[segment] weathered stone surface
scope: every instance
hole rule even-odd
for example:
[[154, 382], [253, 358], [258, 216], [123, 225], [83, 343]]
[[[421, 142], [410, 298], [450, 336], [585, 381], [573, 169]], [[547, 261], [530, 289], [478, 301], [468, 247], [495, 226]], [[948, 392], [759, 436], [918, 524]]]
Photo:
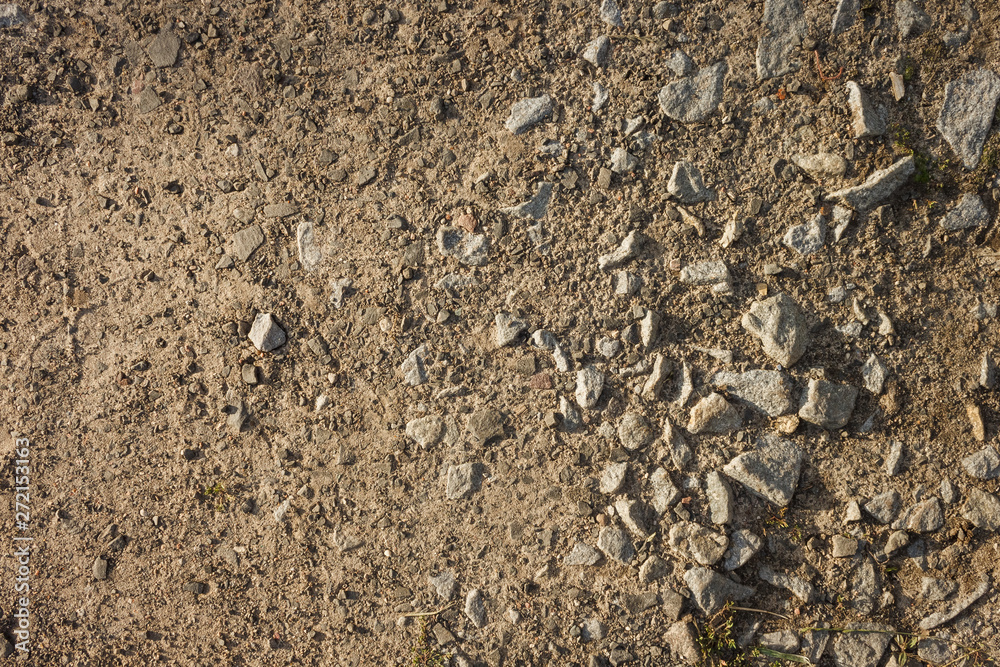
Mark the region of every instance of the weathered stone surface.
[[834, 15], [832, 22], [831, 36], [838, 35], [854, 25], [857, 14], [860, 8], [860, 0], [839, 0]]
[[979, 582], [975, 589], [957, 600], [943, 610], [930, 615], [922, 620], [919, 625], [920, 630], [929, 630], [940, 626], [952, 620], [989, 592], [991, 585], [989, 575], [983, 572]]
[[865, 211], [872, 209], [893, 194], [899, 187], [908, 182], [915, 171], [915, 165], [913, 156], [907, 156], [887, 168], [875, 171], [862, 184], [836, 191], [827, 195], [826, 199], [830, 201], [838, 200], [850, 208]]
[[288, 217], [297, 213], [298, 209], [294, 204], [287, 202], [280, 202], [278, 203], [265, 205], [262, 212], [265, 218], [271, 219]]
[[959, 203], [946, 213], [940, 222], [941, 228], [947, 231], [954, 231], [985, 226], [989, 223], [989, 215], [979, 196], [967, 193], [963, 195]]
[[286, 334], [277, 323], [272, 315], [268, 313], [258, 313], [248, 335], [249, 340], [260, 350], [264, 352], [269, 352], [285, 344], [286, 340]]
[[792, 157], [792, 162], [814, 179], [819, 181], [831, 178], [839, 178], [845, 174], [847, 167], [847, 161], [841, 156], [830, 153], [819, 153], [817, 154], [797, 154]]
[[826, 224], [822, 214], [818, 213], [805, 223], [792, 226], [788, 230], [783, 238], [783, 242], [785, 246], [803, 255], [810, 255], [820, 251], [823, 247], [825, 242]]
[[715, 192], [705, 186], [700, 170], [693, 163], [686, 161], [679, 161], [675, 163], [671, 177], [668, 182], [667, 189], [669, 193], [685, 204], [692, 204], [714, 200]]
[[764, 80], [797, 71], [801, 65], [797, 60], [793, 60], [792, 56], [808, 33], [808, 29], [801, 0], [765, 0], [762, 31], [756, 54], [756, 64], [758, 79]]
[[881, 110], [875, 108], [869, 97], [856, 82], [850, 81], [846, 84], [848, 95], [848, 103], [852, 116], [852, 131], [855, 138], [879, 136], [886, 132], [886, 124], [884, 116]]
[[599, 15], [602, 21], [610, 26], [620, 28], [624, 27], [621, 12], [617, 0], [602, 0], [600, 8]]
[[598, 265], [603, 270], [608, 271], [618, 267], [635, 256], [644, 240], [642, 236], [633, 231], [625, 237], [618, 249], [608, 254], [598, 257]]
[[622, 418], [618, 426], [618, 434], [619, 440], [624, 448], [633, 451], [640, 449], [644, 447], [651, 442], [654, 437], [653, 431], [647, 419], [640, 415], [633, 413], [627, 413]]
[[610, 40], [606, 35], [602, 35], [589, 42], [581, 53], [581, 58], [597, 67], [602, 67], [606, 59], [610, 46]]
[[673, 549], [703, 565], [707, 566], [714, 565], [722, 558], [729, 544], [728, 538], [724, 535], [715, 532], [691, 522], [682, 522], [671, 526], [667, 543]]
[[861, 371], [864, 384], [866, 389], [877, 396], [882, 393], [885, 382], [888, 376], [888, 369], [882, 360], [874, 354], [871, 354], [862, 367]]
[[617, 514], [630, 533], [643, 540], [649, 536], [650, 530], [647, 520], [647, 506], [642, 502], [626, 498], [619, 498], [614, 505]]
[[847, 424], [853, 411], [858, 392], [857, 388], [852, 386], [828, 382], [824, 380], [810, 379], [805, 401], [798, 414], [801, 419], [827, 429], [839, 429]]
[[494, 339], [498, 347], [512, 346], [521, 339], [522, 335], [527, 329], [528, 325], [525, 321], [521, 320], [506, 312], [498, 312], [494, 321], [495, 326]]
[[404, 383], [410, 386], [416, 386], [427, 382], [428, 376], [425, 368], [426, 346], [421, 345], [410, 353], [400, 366], [400, 371], [404, 377]]
[[464, 464], [449, 466], [446, 482], [446, 497], [451, 500], [468, 499], [481, 487], [482, 467], [479, 463], [466, 463]]
[[619, 493], [623, 486], [626, 478], [629, 466], [626, 460], [621, 462], [609, 464], [602, 474], [599, 483], [599, 489], [602, 494], [614, 494]]
[[28, 19], [17, 4], [13, 3], [2, 3], [0, 6], [0, 28], [10, 28], [20, 26], [26, 24]]
[[1000, 530], [1000, 498], [994, 495], [973, 487], [965, 491], [965, 502], [961, 511], [962, 517], [977, 527], [985, 530], [996, 531]]
[[263, 243], [264, 239], [263, 231], [259, 225], [253, 225], [237, 232], [232, 238], [232, 254], [241, 261], [246, 261], [259, 246]]
[[946, 84], [944, 99], [937, 124], [937, 129], [960, 158], [967, 169], [975, 169], [979, 162], [988, 132], [991, 126], [997, 101], [1000, 96], [1000, 76], [991, 70], [979, 69], [970, 72]]
[[147, 53], [156, 68], [172, 67], [176, 61], [180, 46], [180, 39], [170, 30], [163, 30], [150, 42], [147, 48]]
[[496, 439], [502, 438], [504, 434], [503, 422], [504, 422], [503, 414], [494, 409], [487, 408], [473, 412], [467, 421], [466, 430], [470, 441], [477, 446], [482, 446]]
[[783, 508], [790, 502], [797, 486], [803, 454], [801, 450], [789, 441], [772, 435], [764, 435], [758, 441], [755, 450], [738, 456], [723, 468], [725, 473], [742, 484], [753, 493]]
[[714, 392], [708, 396], [702, 399], [692, 408], [687, 430], [693, 434], [704, 433], [712, 433], [725, 434], [739, 429], [742, 424], [742, 420], [738, 412], [719, 394]]
[[419, 444], [421, 448], [426, 448], [438, 442], [444, 434], [444, 421], [438, 416], [434, 415], [412, 420], [407, 423], [405, 429], [406, 435]]
[[711, 384], [724, 392], [729, 396], [773, 417], [791, 413], [795, 407], [793, 383], [787, 375], [779, 371], [759, 370], [751, 370], [741, 373], [723, 371], [715, 374], [711, 380]]
[[474, 266], [481, 266], [487, 264], [490, 247], [489, 239], [484, 234], [473, 234], [457, 227], [449, 226], [442, 226], [437, 233], [437, 243], [439, 252], [443, 255], [453, 257], [463, 264]]
[[775, 361], [786, 367], [793, 365], [805, 352], [809, 339], [808, 327], [801, 309], [791, 298], [784, 294], [779, 294], [765, 300], [754, 303], [748, 312], [744, 314], [741, 323], [743, 328], [759, 339], [764, 352]]
[[666, 470], [661, 467], [655, 470], [650, 476], [650, 485], [652, 493], [652, 504], [654, 511], [661, 515], [665, 514], [679, 500], [681, 495], [679, 490], [675, 487]]
[[563, 565], [576, 566], [592, 566], [598, 563], [602, 557], [599, 551], [588, 545], [582, 542], [577, 542], [569, 554], [563, 560]]
[[588, 366], [578, 371], [577, 371], [575, 395], [577, 403], [584, 409], [591, 409], [595, 407], [602, 393], [604, 384], [604, 375], [592, 366]]
[[710, 569], [703, 567], [695, 567], [684, 573], [684, 580], [692, 594], [691, 600], [704, 615], [709, 616], [718, 611], [727, 601], [740, 601], [748, 598], [755, 594], [755, 589], [743, 585], [737, 584], [726, 577]]
[[481, 590], [475, 589], [471, 589], [467, 595], [464, 609], [466, 617], [478, 628], [484, 627], [487, 621], [485, 604]]
[[723, 568], [728, 571], [737, 569], [745, 564], [759, 551], [763, 544], [763, 539], [750, 531], [745, 529], [740, 529], [732, 532], [730, 536], [730, 545], [723, 562]]
[[523, 133], [552, 113], [553, 105], [551, 97], [546, 94], [533, 98], [523, 99], [513, 104], [508, 118], [505, 124], [506, 129], [515, 135]]
[[667, 58], [665, 63], [668, 69], [679, 77], [684, 77], [690, 75], [695, 69], [695, 63], [688, 55], [679, 49], [675, 49]]
[[458, 587], [456, 579], [453, 573], [449, 571], [446, 571], [434, 576], [428, 576], [428, 582], [435, 591], [439, 597], [446, 601], [451, 600], [458, 591]]
[[720, 61], [709, 67], [701, 69], [696, 75], [684, 78], [666, 85], [659, 91], [658, 100], [661, 108], [668, 117], [686, 123], [700, 122], [715, 111], [722, 99], [724, 78], [729, 69], [724, 61]]
[[308, 271], [316, 269], [322, 261], [322, 253], [315, 240], [315, 234], [314, 227], [312, 222], [302, 222], [297, 226], [296, 235], [299, 260], [303, 268]]
[[891, 642], [893, 628], [889, 626], [863, 623], [847, 623], [845, 630], [862, 630], [862, 632], [851, 632], [837, 633], [833, 640], [832, 649], [835, 667], [877, 667], [883, 655]]
[[709, 502], [711, 522], [718, 525], [725, 525], [731, 523], [734, 517], [734, 510], [733, 493], [729, 484], [719, 472], [713, 471], [706, 476], [706, 492]]
[[714, 285], [721, 283], [728, 283], [731, 277], [726, 263], [721, 260], [706, 260], [684, 266], [680, 272], [679, 278], [682, 283], [695, 286]]
[[775, 571], [767, 565], [762, 565], [759, 569], [758, 574], [761, 579], [774, 586], [786, 589], [792, 593], [803, 602], [808, 603], [812, 602], [815, 597], [815, 591], [813, 586], [802, 578]]
[[912, 533], [927, 533], [939, 530], [944, 524], [944, 514], [939, 500], [934, 496], [905, 509], [893, 525], [894, 528], [903, 528]]
[[877, 496], [863, 506], [866, 511], [881, 524], [890, 524], [896, 517], [899, 511], [900, 496], [895, 490], [889, 490]]
[[994, 447], [988, 445], [982, 449], [972, 454], [965, 457], [961, 460], [961, 465], [970, 476], [983, 480], [989, 480], [1000, 476], [1000, 455]]
[[895, 15], [897, 28], [901, 39], [906, 39], [912, 35], [921, 33], [929, 29], [932, 25], [932, 18], [925, 12], [912, 0], [899, 0], [895, 6]]
[[921, 597], [931, 601], [944, 601], [959, 591], [959, 584], [956, 580], [930, 577], [923, 577], [921, 580]]
[[863, 556], [851, 572], [848, 579], [848, 585], [851, 592], [850, 604], [857, 612], [867, 615], [874, 612], [879, 601], [880, 593], [879, 577], [872, 558]]
[[627, 533], [621, 528], [611, 526], [607, 526], [601, 529], [598, 539], [598, 548], [608, 557], [621, 563], [626, 564], [630, 563], [635, 557], [635, 550], [632, 542]]
[[537, 184], [536, 194], [531, 199], [516, 206], [500, 209], [505, 213], [513, 217], [537, 220], [541, 220], [546, 216], [553, 191], [554, 183], [544, 181]]

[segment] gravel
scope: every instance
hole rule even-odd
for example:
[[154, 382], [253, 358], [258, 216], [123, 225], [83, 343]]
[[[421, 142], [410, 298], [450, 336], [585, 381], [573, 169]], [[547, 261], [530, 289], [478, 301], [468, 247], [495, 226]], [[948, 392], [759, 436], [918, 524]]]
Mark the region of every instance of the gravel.
[[[968, 72], [963, 76], [947, 83], [944, 89], [944, 99], [936, 127], [968, 170], [974, 169], [979, 163], [1000, 93], [1000, 76], [991, 70], [978, 69]], [[904, 0], [903, 5], [914, 5], [910, 0]]]
[[809, 333], [802, 310], [791, 298], [784, 294], [780, 294], [762, 301], [755, 302], [741, 320], [742, 327], [759, 339], [764, 352], [775, 361], [785, 367], [789, 367], [799, 360], [805, 352], [809, 342]]
[[740, 483], [754, 494], [782, 508], [790, 503], [798, 482], [803, 455], [802, 451], [791, 442], [773, 435], [765, 435], [758, 441], [754, 450], [738, 456], [723, 468], [726, 474]]

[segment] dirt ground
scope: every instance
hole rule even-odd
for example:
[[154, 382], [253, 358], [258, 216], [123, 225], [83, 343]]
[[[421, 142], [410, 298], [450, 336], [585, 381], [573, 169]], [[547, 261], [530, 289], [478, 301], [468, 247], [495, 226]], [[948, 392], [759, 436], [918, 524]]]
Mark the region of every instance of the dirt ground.
[[[997, 347], [1000, 123], [992, 122], [978, 166], [966, 169], [937, 126], [947, 83], [981, 67], [1000, 72], [1000, 6], [990, 0], [924, 0], [929, 25], [903, 38], [896, 1], [862, 0], [852, 27], [831, 37], [835, 1], [803, 0], [804, 35], [786, 56], [798, 69], [762, 81], [755, 65], [764, 2], [620, 0], [622, 27], [602, 22], [600, 0], [352, 2], [262, 0], [22, 2], [0, 32], [0, 420], [4, 426], [1, 519], [9, 537], [0, 586], [7, 661], [36, 665], [585, 665], [770, 664], [755, 654], [783, 629], [798, 641], [820, 623], [834, 629], [821, 665], [987, 664], [1000, 658], [1000, 533], [970, 524], [962, 507], [971, 489], [997, 495], [1000, 480], [970, 476], [961, 460], [998, 440], [1000, 397], [980, 382], [982, 359]], [[724, 433], [690, 433], [689, 417], [717, 371], [783, 370], [793, 383], [797, 410], [811, 378], [861, 388], [846, 426], [831, 429], [761, 413], [731, 396], [740, 424]], [[731, 480], [736, 512], [725, 526], [712, 521], [705, 476], [781, 429], [804, 454], [794, 498], [784, 511]], [[667, 537], [683, 519], [728, 536], [742, 528], [763, 538], [761, 551], [729, 576], [755, 592], [719, 615], [698, 608], [684, 574], [700, 565]], [[876, 208], [856, 211], [842, 237], [805, 256], [782, 243], [787, 230], [833, 208], [824, 195], [855, 184], [911, 154], [917, 172]], [[871, 519], [846, 522], [847, 505], [896, 489], [903, 507], [943, 494], [942, 479], [953, 481], [958, 500], [943, 499], [944, 524], [886, 555], [894, 528]], [[740, 322], [753, 303], [783, 292], [802, 307], [811, 340], [801, 360], [782, 369]], [[669, 66], [676, 48], [690, 56], [695, 71], [725, 60], [721, 102], [696, 123], [672, 119], [656, 100], [662, 87], [683, 77]], [[626, 564], [604, 552], [594, 566], [563, 563], [578, 542], [597, 547], [604, 528], [623, 524], [618, 500], [637, 500], [650, 525]], [[17, 650], [18, 562], [16, 536], [30, 536], [30, 653]], [[856, 81], [885, 116], [883, 133], [855, 139], [845, 82]], [[858, 621], [893, 628], [883, 652], [849, 663], [843, 629]], [[575, 430], [559, 399], [577, 401], [577, 371], [591, 365], [605, 374], [603, 393]], [[715, 199], [683, 206], [667, 186], [678, 159], [696, 164]], [[468, 265], [438, 247], [444, 226], [484, 237], [488, 252]], [[981, 197], [989, 223], [952, 232], [939, 223], [967, 192]], [[553, 103], [551, 114], [518, 135], [505, 126], [515, 102], [545, 94]], [[706, 260], [723, 260], [732, 276], [727, 290], [682, 282], [680, 270]], [[17, 525], [18, 452], [14, 437], [30, 439], [30, 523]], [[919, 623], [974, 590], [985, 573], [993, 586], [957, 618], [927, 632]], [[793, 155], [818, 153], [844, 157], [846, 173], [818, 179], [794, 165]], [[271, 313], [288, 340], [264, 353], [247, 334], [260, 313]], [[690, 643], [730, 617], [741, 649], [702, 651]], [[641, 414], [652, 427], [651, 441], [631, 450], [616, 435], [625, 414]], [[811, 583], [809, 601], [758, 578], [763, 565]], [[634, 230], [645, 240], [635, 256], [612, 271], [598, 266]], [[543, 182], [554, 184], [539, 222], [508, 210], [531, 199]], [[867, 389], [861, 368], [874, 353], [889, 370], [881, 393]], [[667, 512], [654, 511], [658, 467], [680, 491]], [[679, 466], [662, 431], [667, 421], [682, 433], [694, 456]], [[525, 323], [510, 345], [497, 345], [495, 320], [502, 311]], [[657, 354], [670, 370], [661, 393], [640, 393]], [[925, 576], [959, 583], [947, 601], [922, 594]], [[606, 469], [626, 461], [630, 470], [620, 490], [600, 491]], [[401, 366], [421, 345], [426, 382], [413, 385]], [[552, 333], [571, 368], [530, 340], [539, 328]], [[598, 67], [582, 58], [589, 41], [608, 35], [607, 59]], [[648, 310], [660, 315], [659, 329], [646, 345], [634, 336]], [[420, 445], [406, 425], [427, 416], [439, 434]], [[446, 491], [462, 469], [480, 480], [453, 500]], [[885, 459], [894, 441], [904, 443], [900, 473], [887, 476]], [[455, 594], [442, 597], [428, 577], [453, 573]], [[855, 557], [832, 556], [836, 536], [858, 541]], [[620, 269], [641, 281], [633, 294], [614, 290]], [[610, 169], [619, 147], [638, 160], [631, 169]], [[471, 286], [437, 287], [448, 273], [475, 278]], [[486, 618], [465, 611], [473, 590], [480, 590]], [[594, 81], [608, 90], [607, 106], [593, 111]], [[719, 239], [737, 221], [743, 233], [726, 248]], [[906, 83], [903, 99], [893, 97], [890, 72]], [[310, 222], [315, 243], [298, 242]], [[874, 588], [857, 579], [869, 567]]]

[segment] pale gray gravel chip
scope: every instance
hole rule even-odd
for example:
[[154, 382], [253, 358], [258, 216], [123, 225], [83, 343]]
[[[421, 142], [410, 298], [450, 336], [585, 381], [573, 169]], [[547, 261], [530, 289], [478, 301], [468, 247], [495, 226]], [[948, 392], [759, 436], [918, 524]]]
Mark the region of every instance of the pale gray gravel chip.
[[895, 441], [891, 443], [889, 455], [886, 458], [885, 466], [887, 475], [892, 476], [898, 475], [901, 469], [903, 457], [903, 443], [900, 441]]
[[159, 33], [149, 44], [146, 49], [149, 56], [155, 67], [160, 68], [171, 67], [175, 64], [178, 54], [180, 46], [180, 40], [171, 30], [164, 30]]
[[523, 133], [552, 113], [553, 109], [553, 103], [551, 97], [547, 94], [536, 97], [523, 99], [513, 104], [508, 118], [505, 123], [506, 129], [515, 135]]
[[900, 187], [909, 181], [916, 169], [913, 156], [907, 156], [888, 167], [874, 172], [861, 184], [836, 191], [827, 195], [825, 199], [829, 201], [840, 200], [844, 205], [857, 210], [866, 211], [871, 209], [889, 197]]
[[658, 101], [663, 112], [669, 117], [685, 123], [701, 122], [715, 111], [722, 99], [724, 78], [728, 71], [725, 61], [719, 61], [713, 65], [702, 69], [695, 75], [668, 84], [661, 89], [658, 95]]
[[535, 195], [529, 200], [521, 204], [512, 207], [500, 209], [505, 213], [514, 217], [541, 220], [546, 216], [553, 191], [554, 184], [550, 182], [543, 182], [538, 183]]
[[675, 49], [667, 58], [665, 62], [668, 69], [679, 77], [684, 77], [689, 75], [695, 71], [695, 63], [688, 55], [679, 49]]
[[630, 563], [635, 558], [635, 549], [629, 535], [621, 528], [610, 526], [605, 526], [600, 530], [597, 545], [600, 550], [609, 558], [624, 564]]
[[439, 597], [446, 601], [451, 600], [458, 591], [457, 581], [453, 573], [449, 571], [444, 571], [437, 575], [428, 577], [428, 583], [432, 586]]
[[864, 504], [865, 511], [881, 524], [891, 524], [899, 513], [900, 495], [894, 490], [889, 490], [875, 497], [870, 501]]
[[862, 367], [861, 372], [864, 385], [866, 389], [876, 396], [881, 394], [883, 390], [885, 382], [888, 376], [888, 369], [882, 360], [874, 354], [871, 354]]
[[790, 378], [783, 372], [757, 369], [740, 373], [724, 371], [715, 374], [711, 379], [711, 384], [732, 398], [744, 403], [772, 417], [776, 417], [793, 412], [795, 407], [794, 386]]
[[932, 18], [912, 0], [900, 0], [896, 2], [895, 9], [896, 26], [901, 39], [906, 39], [910, 36], [924, 32], [932, 26]]
[[591, 365], [577, 371], [575, 395], [576, 401], [583, 409], [591, 409], [595, 407], [602, 393], [605, 379], [603, 374]]
[[263, 214], [265, 218], [271, 219], [288, 217], [297, 213], [298, 209], [295, 205], [288, 202], [280, 202], [278, 203], [265, 205], [263, 209]]
[[602, 0], [599, 11], [599, 16], [603, 22], [611, 26], [620, 28], [624, 27], [620, 8], [616, 0]]
[[801, 0], [765, 0], [761, 34], [756, 53], [756, 66], [758, 79], [762, 80], [780, 76], [797, 71], [801, 65], [793, 56], [809, 32]]
[[607, 271], [617, 268], [627, 261], [631, 259], [636, 255], [644, 240], [644, 237], [632, 230], [622, 242], [618, 248], [610, 253], [603, 255], [598, 258], [598, 265], [602, 270]]
[[819, 153], [815, 154], [795, 154], [792, 158], [793, 164], [804, 171], [815, 180], [820, 180], [842, 177], [847, 169], [847, 161], [841, 156], [830, 153]]
[[877, 667], [881, 660], [892, 639], [893, 628], [889, 626], [864, 623], [847, 623], [846, 628], [849, 632], [837, 633], [833, 640], [832, 652], [834, 664], [838, 667]]
[[710, 515], [712, 523], [719, 525], [724, 525], [732, 523], [734, 516], [733, 492], [729, 484], [718, 471], [711, 471], [706, 477], [706, 492], [709, 502]]
[[789, 228], [783, 238], [784, 245], [802, 255], [810, 255], [820, 251], [825, 246], [826, 224], [822, 213], [818, 213], [806, 222]]
[[443, 435], [445, 430], [445, 424], [441, 417], [433, 415], [412, 420], [407, 423], [405, 427], [405, 431], [406, 435], [417, 443], [421, 448], [425, 449], [439, 441]]
[[776, 571], [766, 565], [762, 565], [758, 571], [758, 576], [764, 581], [774, 586], [783, 588], [789, 591], [803, 602], [808, 603], [812, 602], [815, 597], [815, 589], [810, 583], [802, 578]]
[[804, 403], [798, 413], [799, 417], [804, 420], [826, 429], [838, 429], [844, 427], [850, 419], [858, 394], [858, 389], [850, 385], [839, 384], [817, 379], [810, 379]]
[[670, 526], [667, 543], [672, 549], [704, 566], [711, 566], [718, 562], [723, 556], [729, 544], [728, 538], [724, 535], [710, 530], [692, 522], [681, 522]]
[[297, 244], [299, 260], [304, 269], [311, 271], [318, 267], [322, 259], [322, 253], [315, 240], [315, 230], [312, 222], [301, 222], [297, 227]]
[[731, 277], [726, 263], [722, 260], [706, 260], [683, 266], [678, 277], [682, 283], [696, 286], [715, 285], [721, 283], [728, 283]]
[[481, 487], [482, 465], [475, 463], [466, 463], [449, 467], [446, 480], [446, 497], [451, 500], [468, 499]]
[[603, 67], [610, 47], [610, 39], [605, 35], [601, 35], [594, 39], [586, 45], [581, 54], [582, 58], [596, 67]]
[[497, 346], [500, 347], [511, 346], [518, 342], [528, 327], [527, 323], [506, 312], [499, 312], [495, 317], [495, 332], [494, 339]]
[[658, 467], [650, 476], [649, 480], [651, 489], [652, 501], [651, 501], [653, 509], [661, 516], [667, 513], [681, 497], [681, 493], [675, 486], [664, 468]]
[[607, 466], [601, 476], [599, 483], [599, 487], [600, 493], [610, 495], [619, 493], [624, 484], [628, 470], [628, 461], [624, 461], [616, 463], [612, 463]]
[[729, 601], [741, 601], [750, 597], [756, 593], [754, 588], [738, 584], [726, 577], [710, 569], [703, 567], [695, 567], [685, 572], [683, 579], [692, 593], [691, 600], [704, 615], [710, 616], [719, 610]]
[[788, 367], [794, 364], [804, 353], [809, 343], [809, 331], [801, 308], [788, 296], [782, 293], [752, 304], [749, 311], [743, 315], [741, 322], [743, 328], [759, 339], [764, 353], [783, 366]]
[[264, 352], [269, 352], [285, 344], [286, 340], [286, 334], [277, 323], [272, 315], [268, 313], [258, 313], [254, 321], [248, 336], [249, 340], [260, 350]]
[[471, 589], [467, 595], [464, 609], [466, 617], [478, 628], [484, 627], [487, 623], [486, 610], [485, 604], [482, 593], [479, 589]]
[[940, 221], [940, 227], [947, 231], [955, 231], [985, 226], [990, 222], [989, 214], [978, 195], [966, 193], [962, 197], [957, 205], [952, 208]]
[[653, 440], [654, 436], [653, 431], [647, 419], [641, 415], [633, 413], [627, 413], [622, 417], [617, 430], [620, 443], [626, 449], [630, 451], [636, 451], [646, 446]]
[[596, 565], [601, 559], [601, 553], [589, 545], [582, 542], [577, 542], [569, 554], [563, 560], [563, 564], [569, 566], [591, 566]]
[[693, 204], [715, 200], [715, 191], [710, 189], [705, 186], [701, 172], [694, 164], [685, 160], [675, 162], [672, 173], [667, 185], [667, 191], [682, 203], [687, 204]]
[[742, 425], [742, 419], [736, 409], [720, 394], [713, 392], [701, 400], [692, 408], [687, 429], [692, 434], [706, 433], [719, 434], [730, 433], [739, 429]]
[[426, 383], [429, 379], [425, 368], [426, 346], [421, 345], [410, 353], [400, 366], [400, 370], [404, 377], [404, 383], [410, 386], [417, 386]]
[[970, 476], [983, 480], [990, 480], [1000, 476], [1000, 455], [993, 446], [987, 445], [987, 446], [965, 457], [961, 461], [961, 465]]
[[921, 579], [921, 597], [931, 601], [944, 601], [959, 591], [959, 583], [952, 579], [929, 577], [926, 576]]
[[854, 25], [860, 6], [860, 0], [838, 0], [837, 6], [832, 21], [831, 36], [835, 36], [845, 31], [849, 28]]
[[877, 109], [865, 91], [854, 81], [848, 81], [846, 85], [848, 96], [848, 105], [852, 115], [852, 127], [854, 139], [884, 135], [886, 131], [886, 121], [884, 115], [884, 109]]
[[794, 443], [773, 435], [764, 435], [757, 441], [755, 450], [740, 455], [735, 458], [722, 469], [726, 474], [740, 483], [753, 493], [776, 505], [783, 507], [788, 505], [797, 487], [803, 455], [802, 451]]
[[980, 160], [987, 135], [992, 124], [995, 109], [1000, 93], [1000, 76], [991, 70], [976, 69], [946, 84], [944, 98], [937, 125], [938, 130], [969, 170], [975, 169]]
[[961, 511], [962, 517], [978, 528], [991, 531], [1000, 531], [1000, 498], [992, 494], [970, 486], [965, 492], [965, 502]]
[[991, 587], [989, 575], [983, 572], [976, 588], [972, 591], [951, 604], [943, 610], [925, 617], [918, 626], [922, 630], [930, 630], [940, 626], [952, 620], [989, 592]]
[[453, 226], [442, 226], [437, 233], [437, 243], [439, 252], [443, 255], [453, 257], [463, 264], [473, 266], [481, 266], [487, 264], [490, 247], [489, 239], [483, 234], [474, 234]]
[[727, 572], [740, 568], [750, 560], [760, 549], [763, 545], [763, 539], [747, 529], [740, 529], [732, 532], [730, 536], [730, 544], [725, 556], [722, 566]]
[[246, 261], [252, 254], [264, 241], [264, 235], [260, 225], [253, 225], [235, 233], [232, 238], [232, 244], [233, 254], [241, 261]]

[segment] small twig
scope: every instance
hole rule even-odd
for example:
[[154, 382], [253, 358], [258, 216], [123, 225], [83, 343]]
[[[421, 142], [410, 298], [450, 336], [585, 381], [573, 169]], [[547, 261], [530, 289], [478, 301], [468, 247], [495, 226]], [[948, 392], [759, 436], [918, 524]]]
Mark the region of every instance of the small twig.
[[780, 618], [784, 620], [792, 620], [790, 617], [782, 614], [765, 610], [753, 608], [748, 608], [733, 606], [729, 607], [732, 610], [756, 613], [760, 613], [774, 616]]
[[818, 50], [814, 50], [814, 53], [817, 67], [821, 80], [829, 82], [839, 79], [843, 73], [843, 67], [842, 65], [837, 75], [832, 77], [828, 77], [824, 76], [822, 69], [818, 52]]
[[424, 612], [416, 612], [404, 613], [400, 615], [403, 617], [408, 617], [410, 618], [435, 616], [445, 611], [454, 605], [454, 603], [449, 603], [449, 604], [439, 609], [434, 611]]

